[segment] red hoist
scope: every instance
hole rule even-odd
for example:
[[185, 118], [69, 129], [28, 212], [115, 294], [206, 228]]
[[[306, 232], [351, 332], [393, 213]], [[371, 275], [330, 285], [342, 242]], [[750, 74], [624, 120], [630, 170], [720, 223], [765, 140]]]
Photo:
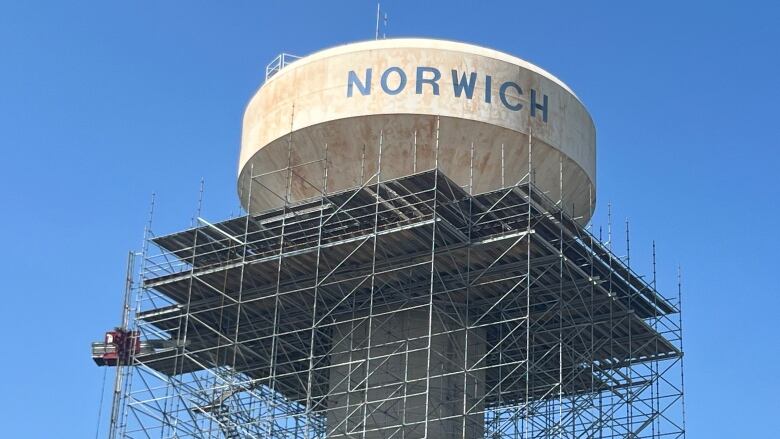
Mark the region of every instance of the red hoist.
[[118, 326], [114, 330], [106, 332], [104, 342], [92, 342], [92, 358], [98, 366], [112, 366], [131, 365], [136, 355], [143, 354], [152, 354], [161, 350], [171, 349], [184, 346], [188, 344], [170, 340], [154, 339], [141, 341], [140, 333], [137, 331], [126, 330]]
[[129, 309], [130, 294], [132, 290], [132, 283], [133, 265], [135, 258], [135, 253], [129, 253], [122, 319], [122, 324], [112, 330], [105, 333], [104, 342], [92, 342], [92, 359], [99, 366], [108, 366], [112, 367], [134, 365], [135, 356], [153, 354], [161, 350], [167, 350], [183, 347], [188, 344], [174, 340], [154, 339], [147, 339], [143, 340], [139, 331], [127, 329], [129, 321], [130, 307]]
[[118, 327], [113, 330], [106, 332], [104, 342], [92, 342], [92, 358], [98, 366], [115, 366], [131, 364], [133, 357], [142, 352], [142, 344], [139, 332], [127, 330]]

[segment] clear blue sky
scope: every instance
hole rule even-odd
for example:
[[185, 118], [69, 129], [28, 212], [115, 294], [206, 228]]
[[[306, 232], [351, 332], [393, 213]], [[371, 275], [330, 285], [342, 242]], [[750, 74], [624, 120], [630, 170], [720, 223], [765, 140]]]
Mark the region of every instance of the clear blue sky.
[[[237, 212], [235, 180], [241, 118], [245, 103], [263, 79], [265, 65], [281, 51], [304, 55], [320, 48], [373, 37], [375, 4], [371, 1], [318, 2], [212, 1], [50, 2], [0, 1], [0, 229], [3, 233], [0, 261], [0, 375], [4, 378], [0, 400], [0, 436], [9, 438], [94, 437], [103, 372], [89, 360], [89, 343], [118, 322], [126, 251], [139, 248], [151, 192], [159, 194], [154, 229], [159, 234], [188, 226], [196, 207], [200, 177], [206, 180], [204, 217], [217, 220]], [[676, 263], [683, 264], [688, 427], [691, 438], [774, 436], [780, 371], [778, 259], [780, 135], [780, 12], [776, 2], [664, 1], [640, 2], [491, 2], [386, 0], [390, 36], [425, 36], [473, 42], [516, 54], [556, 74], [576, 91], [593, 115], [598, 131], [599, 204], [595, 224], [605, 224], [607, 201], [612, 200], [616, 222], [631, 218], [632, 265], [649, 274], [651, 239], [658, 240], [660, 287], [667, 295], [674, 292]]]

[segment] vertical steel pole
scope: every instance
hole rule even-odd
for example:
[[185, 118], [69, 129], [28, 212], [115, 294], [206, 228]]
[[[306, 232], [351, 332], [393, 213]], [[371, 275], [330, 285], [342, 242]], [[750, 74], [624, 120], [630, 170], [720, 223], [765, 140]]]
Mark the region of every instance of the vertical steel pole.
[[[120, 415], [120, 406], [122, 398], [123, 372], [132, 364], [122, 364], [121, 358], [117, 365], [115, 376], [112, 403], [112, 408], [109, 429], [109, 438], [113, 439], [117, 437], [118, 419]], [[130, 300], [133, 282], [134, 264], [135, 256], [133, 252], [129, 252], [127, 259], [124, 294], [120, 328], [124, 331], [127, 331], [129, 325], [130, 307]], [[131, 346], [135, 345], [133, 340]]]

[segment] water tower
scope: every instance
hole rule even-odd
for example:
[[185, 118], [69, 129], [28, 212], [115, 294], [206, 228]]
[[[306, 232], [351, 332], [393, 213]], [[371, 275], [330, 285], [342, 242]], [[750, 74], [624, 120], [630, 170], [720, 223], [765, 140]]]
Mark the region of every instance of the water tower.
[[245, 110], [238, 174], [238, 194], [246, 215], [217, 223], [199, 219], [198, 227], [150, 239], [134, 291], [138, 301], [129, 327], [111, 333], [125, 342], [96, 344], [94, 356], [99, 363], [121, 366], [114, 433], [124, 437], [208, 437], [383, 438], [656, 437], [684, 434], [680, 422], [681, 386], [668, 376], [681, 365], [679, 302], [665, 298], [585, 228], [596, 206], [595, 129], [589, 113], [569, 87], [546, 71], [511, 55], [463, 43], [423, 39], [389, 39], [344, 45], [297, 59], [281, 56], [269, 67], [265, 81]]

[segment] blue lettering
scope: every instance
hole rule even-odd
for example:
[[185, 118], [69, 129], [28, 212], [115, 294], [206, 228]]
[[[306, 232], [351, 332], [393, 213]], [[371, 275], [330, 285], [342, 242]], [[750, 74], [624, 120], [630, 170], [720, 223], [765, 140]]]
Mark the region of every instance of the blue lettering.
[[[456, 69], [451, 69], [453, 96], [459, 98], [473, 99], [478, 79], [478, 72], [461, 72]], [[408, 76], [400, 66], [390, 66], [381, 74], [380, 85], [383, 92], [389, 95], [398, 95], [406, 88]], [[504, 107], [511, 111], [520, 111], [526, 103], [523, 98], [524, 92], [520, 85], [512, 81], [502, 82], [498, 90], [499, 98]], [[429, 84], [433, 95], [440, 96], [440, 86], [441, 72], [438, 68], [427, 66], [417, 66], [415, 80], [415, 93], [421, 96], [425, 84]], [[355, 70], [348, 71], [347, 86], [347, 97], [351, 97], [357, 93], [366, 96], [371, 94], [373, 68], [366, 68], [362, 79]], [[540, 117], [546, 124], [549, 114], [549, 96], [530, 87], [530, 95], [528, 100], [530, 116], [535, 118], [540, 111]], [[484, 100], [485, 104], [491, 104], [493, 99], [492, 76], [485, 74]], [[391, 87], [391, 74], [397, 74], [397, 82]]]
[[[475, 72], [470, 73], [468, 81], [466, 79], [466, 75], [464, 72], [459, 79], [457, 70], [452, 69], [452, 74], [453, 88], [455, 97], [460, 97], [465, 89], [466, 99], [472, 99], [475, 83], [476, 85], [477, 73]], [[489, 102], [489, 100], [486, 96], [486, 101]]]
[[499, 96], [501, 101], [506, 108], [512, 111], [518, 111], [524, 106], [519, 102], [513, 105], [508, 102], [506, 94], [506, 90], [511, 87], [515, 89], [519, 96], [523, 94], [521, 87], [517, 84], [513, 82], [509, 81], [503, 83], [500, 87], [499, 92]]
[[[422, 86], [426, 83], [432, 85], [433, 95], [439, 95], [439, 86], [436, 81], [437, 81], [441, 78], [441, 74], [439, 70], [435, 68], [431, 67], [418, 67], [416, 73], [416, 94], [422, 94]], [[427, 79], [423, 78], [423, 74], [427, 72], [433, 73], [433, 78]]]
[[354, 71], [349, 71], [348, 76], [347, 97], [353, 97], [353, 86], [356, 86], [361, 95], [365, 96], [370, 94], [371, 84], [372, 68], [366, 68], [365, 81], [361, 82], [357, 75]]
[[548, 96], [543, 94], [543, 104], [538, 104], [536, 97], [536, 90], [532, 89], [530, 94], [531, 98], [531, 104], [530, 111], [531, 117], [535, 117], [537, 109], [542, 110], [542, 118], [545, 123], [548, 119]]
[[[404, 88], [406, 84], [407, 80], [406, 74], [401, 68], [397, 67], [389, 67], [382, 75], [380, 83], [383, 91], [389, 95], [396, 95], [400, 93]], [[393, 72], [397, 73], [399, 77], [399, 82], [398, 86], [394, 89], [390, 89], [388, 85], [388, 80], [390, 73], [394, 73]]]

